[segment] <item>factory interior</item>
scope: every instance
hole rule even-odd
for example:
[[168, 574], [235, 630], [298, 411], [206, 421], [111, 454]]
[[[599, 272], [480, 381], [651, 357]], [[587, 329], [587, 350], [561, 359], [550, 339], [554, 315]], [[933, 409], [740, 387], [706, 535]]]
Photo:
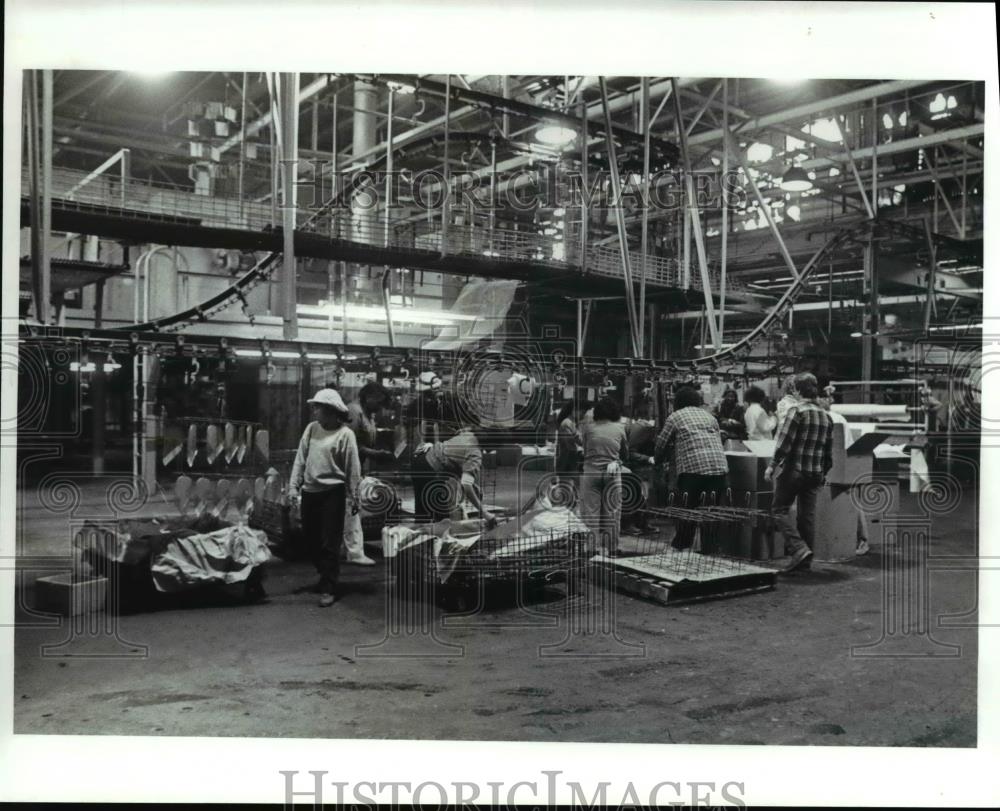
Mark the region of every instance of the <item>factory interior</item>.
[[23, 71], [19, 314], [11, 336], [17, 355], [15, 733], [37, 734], [958, 747], [976, 747], [980, 374], [983, 342], [984, 82], [968, 80], [243, 72], [37, 70]]

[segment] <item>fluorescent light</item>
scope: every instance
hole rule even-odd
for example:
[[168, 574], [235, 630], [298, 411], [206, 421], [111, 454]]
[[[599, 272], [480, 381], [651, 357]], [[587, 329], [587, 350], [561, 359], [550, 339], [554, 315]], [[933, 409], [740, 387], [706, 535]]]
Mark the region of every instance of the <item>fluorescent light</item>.
[[559, 147], [569, 145], [576, 137], [576, 131], [568, 128], [557, 125], [545, 125], [536, 130], [535, 135], [535, 139], [541, 143], [551, 146]]
[[565, 216], [566, 212], [565, 208], [559, 207], [561, 208], [556, 208], [553, 212], [554, 217], [561, 217]]
[[[452, 312], [406, 308], [392, 308], [391, 314], [394, 323], [408, 323], [428, 325], [452, 325], [461, 321], [476, 321], [478, 316], [473, 315], [457, 314]], [[359, 305], [347, 305], [346, 316], [350, 320], [386, 322], [386, 313], [384, 308]], [[301, 315], [325, 318], [333, 317], [339, 319], [343, 318], [344, 314], [341, 306], [329, 305], [321, 307], [317, 305], [298, 305], [297, 312]]]
[[234, 349], [234, 354], [239, 357], [248, 357], [259, 358], [263, 355], [260, 350]]

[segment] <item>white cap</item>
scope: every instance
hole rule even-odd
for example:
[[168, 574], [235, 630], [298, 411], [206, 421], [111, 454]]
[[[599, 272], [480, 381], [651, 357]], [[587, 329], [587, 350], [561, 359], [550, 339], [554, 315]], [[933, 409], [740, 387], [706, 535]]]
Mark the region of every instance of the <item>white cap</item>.
[[317, 392], [312, 398], [307, 401], [310, 404], [316, 404], [329, 406], [343, 413], [347, 413], [347, 407], [340, 395], [335, 389], [325, 388]]

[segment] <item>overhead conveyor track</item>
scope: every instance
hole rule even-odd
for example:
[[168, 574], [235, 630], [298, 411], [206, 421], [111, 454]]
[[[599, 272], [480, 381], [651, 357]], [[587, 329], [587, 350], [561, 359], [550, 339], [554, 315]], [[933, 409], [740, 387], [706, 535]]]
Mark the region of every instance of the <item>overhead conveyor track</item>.
[[[797, 280], [793, 282], [759, 323], [736, 343], [710, 355], [665, 361], [599, 357], [583, 357], [575, 360], [585, 367], [596, 368], [606, 367], [637, 372], [647, 371], [651, 374], [713, 371], [727, 364], [737, 364], [746, 359], [754, 344], [765, 335], [770, 327], [784, 316], [807, 286], [811, 276], [826, 256], [852, 242], [867, 239], [872, 225], [866, 224], [840, 230], [818, 249], [802, 269]], [[99, 330], [73, 330], [60, 332], [67, 337], [82, 337], [91, 342], [118, 343], [124, 348], [141, 344], [169, 347], [172, 340], [162, 334], [209, 319], [217, 312], [245, 297], [246, 293], [263, 280], [281, 256], [274, 252], [244, 275], [229, 288], [195, 307], [164, 319], [115, 329]], [[281, 341], [231, 341], [214, 337], [192, 337], [178, 335], [173, 339], [177, 347], [198, 345], [218, 349], [239, 344], [261, 348], [262, 353], [275, 350], [292, 351], [307, 360], [311, 352], [329, 353], [331, 344]], [[336, 347], [339, 353], [399, 360], [409, 358], [421, 350], [367, 346]], [[42, 327], [26, 326], [22, 330], [22, 338], [52, 340]], [[875, 226], [889, 232], [908, 232], [908, 226], [884, 220]], [[447, 356], [448, 352], [435, 352], [436, 356]]]

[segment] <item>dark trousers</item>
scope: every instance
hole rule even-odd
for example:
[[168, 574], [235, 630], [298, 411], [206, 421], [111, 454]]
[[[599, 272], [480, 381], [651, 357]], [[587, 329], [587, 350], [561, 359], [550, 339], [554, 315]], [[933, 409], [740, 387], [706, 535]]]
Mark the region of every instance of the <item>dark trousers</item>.
[[459, 479], [449, 473], [437, 471], [427, 462], [425, 454], [414, 457], [411, 467], [414, 496], [415, 517], [419, 521], [437, 522], [450, 517], [452, 508], [459, 503], [461, 499]]
[[[774, 483], [774, 493], [772, 499], [772, 510], [778, 530], [784, 535], [788, 552], [793, 555], [804, 546], [813, 549], [815, 534], [815, 522], [817, 499], [823, 483], [823, 477], [815, 475], [805, 475], [796, 470], [787, 470], [777, 476]], [[796, 523], [790, 519], [790, 507], [796, 502]]]
[[[713, 494], [715, 504], [722, 503], [727, 487], [727, 474], [709, 475], [689, 473], [680, 473], [677, 478], [677, 487], [675, 495], [674, 506], [684, 508], [686, 495], [686, 505], [688, 509], [696, 509], [703, 500], [707, 505], [713, 502]], [[679, 520], [672, 546], [676, 549], [686, 549], [692, 546], [697, 526], [694, 522]]]
[[344, 538], [346, 499], [346, 487], [340, 485], [321, 492], [302, 492], [301, 497], [301, 518], [304, 537], [320, 576], [319, 588], [321, 593], [336, 594], [340, 565], [340, 553]]
[[621, 525], [622, 529], [634, 526], [644, 529], [648, 527], [648, 516], [646, 512], [647, 502], [644, 490], [642, 477], [636, 473], [631, 471], [622, 473], [622, 498]]

